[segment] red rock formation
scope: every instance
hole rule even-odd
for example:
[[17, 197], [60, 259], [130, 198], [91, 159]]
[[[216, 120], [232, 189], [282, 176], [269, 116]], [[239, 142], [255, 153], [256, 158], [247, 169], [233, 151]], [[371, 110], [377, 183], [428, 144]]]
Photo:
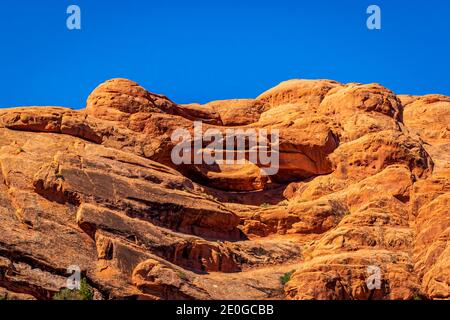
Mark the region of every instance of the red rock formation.
[[[450, 98], [437, 95], [420, 97], [398, 96], [380, 85], [344, 84], [327, 80], [290, 80], [272, 88], [255, 99], [220, 101], [204, 104], [179, 105], [162, 95], [155, 94], [126, 79], [113, 79], [97, 87], [88, 98], [86, 109], [77, 111], [59, 107], [31, 107], [0, 110], [0, 299], [50, 299], [65, 286], [68, 266], [77, 265], [94, 290], [94, 299], [268, 299], [450, 299], [450, 223], [448, 210], [450, 202]], [[203, 121], [203, 130], [216, 129], [223, 134], [228, 129], [278, 129], [280, 133], [280, 168], [274, 176], [263, 176], [260, 163], [175, 165], [170, 157], [173, 149], [172, 133], [180, 128], [192, 133], [194, 121]], [[370, 270], [380, 270], [379, 287], [369, 286]]]

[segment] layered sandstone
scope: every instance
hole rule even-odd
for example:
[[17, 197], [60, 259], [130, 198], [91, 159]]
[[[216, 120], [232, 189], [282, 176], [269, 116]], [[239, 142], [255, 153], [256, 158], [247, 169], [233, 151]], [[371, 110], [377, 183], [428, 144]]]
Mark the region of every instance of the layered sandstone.
[[[152, 93], [130, 80], [113, 79], [100, 85], [88, 98], [85, 110], [73, 110], [61, 107], [27, 107], [0, 110], [0, 299], [50, 299], [65, 286], [68, 266], [78, 265], [94, 292], [94, 299], [450, 299], [450, 98], [441, 95], [399, 96], [378, 84], [344, 84], [327, 80], [293, 80], [284, 82], [253, 99], [220, 100], [204, 104], [178, 104], [163, 95]], [[225, 134], [229, 128], [245, 130], [279, 129], [279, 171], [267, 177], [259, 163], [175, 164], [170, 155], [176, 144], [170, 137], [178, 128], [194, 134], [194, 121], [203, 123], [202, 133], [212, 129]], [[373, 289], [367, 281], [375, 267], [380, 273], [380, 285]]]

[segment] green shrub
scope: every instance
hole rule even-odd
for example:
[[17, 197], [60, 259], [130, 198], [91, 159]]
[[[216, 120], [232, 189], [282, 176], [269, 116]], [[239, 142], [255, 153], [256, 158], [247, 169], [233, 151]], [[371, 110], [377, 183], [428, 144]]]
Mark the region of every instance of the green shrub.
[[415, 293], [412, 299], [413, 300], [414, 300], [418, 301], [423, 300], [421, 296], [420, 295], [416, 293], [416, 295]]
[[65, 288], [60, 291], [53, 296], [53, 300], [83, 300], [79, 294], [78, 290], [72, 290]]
[[280, 277], [280, 281], [283, 286], [285, 286], [290, 280], [292, 276], [295, 272], [297, 270], [291, 270], [291, 271], [286, 273], [282, 276]]
[[271, 207], [271, 205], [267, 203], [264, 203], [259, 206], [262, 208], [267, 208]]
[[79, 290], [71, 290], [67, 288], [61, 290], [61, 291], [54, 295], [53, 299], [56, 300], [93, 300], [93, 291], [92, 287], [88, 284], [86, 279], [84, 277], [81, 281]]

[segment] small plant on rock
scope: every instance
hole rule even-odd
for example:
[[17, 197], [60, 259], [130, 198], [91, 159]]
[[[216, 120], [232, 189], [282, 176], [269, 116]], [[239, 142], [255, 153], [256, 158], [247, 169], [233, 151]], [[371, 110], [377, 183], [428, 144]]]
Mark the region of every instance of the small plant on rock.
[[416, 293], [415, 293], [412, 298], [412, 300], [419, 301], [423, 300], [423, 298], [420, 294]]
[[291, 271], [286, 273], [282, 276], [280, 277], [280, 281], [283, 286], [285, 286], [290, 280], [292, 276], [295, 272], [297, 270], [291, 270]]
[[67, 288], [63, 289], [59, 292], [54, 295], [53, 299], [56, 300], [93, 300], [93, 295], [94, 293], [92, 287], [90, 286], [85, 278], [83, 278], [80, 284], [80, 288], [77, 290], [71, 290]]

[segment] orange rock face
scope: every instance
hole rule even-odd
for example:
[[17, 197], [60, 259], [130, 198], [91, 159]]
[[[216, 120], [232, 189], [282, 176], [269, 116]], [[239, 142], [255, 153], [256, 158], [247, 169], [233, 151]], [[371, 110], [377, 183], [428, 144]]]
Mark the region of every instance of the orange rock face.
[[[95, 299], [381, 299], [450, 299], [450, 98], [438, 95], [420, 97], [400, 96], [377, 84], [344, 84], [327, 80], [292, 80], [284, 82], [253, 99], [240, 99], [181, 105], [162, 95], [152, 93], [128, 79], [113, 79], [98, 86], [88, 98], [86, 108], [78, 111], [60, 107], [35, 107], [0, 109], [0, 299], [50, 299], [66, 285], [66, 268], [77, 265], [93, 290]], [[279, 130], [279, 166], [274, 174], [264, 175], [264, 164], [247, 161], [240, 163], [175, 163], [171, 155], [177, 143], [171, 137], [179, 128], [194, 136], [194, 122], [203, 123], [200, 134], [212, 129], [223, 135], [230, 130]], [[200, 141], [200, 150], [208, 149], [205, 141]]]

